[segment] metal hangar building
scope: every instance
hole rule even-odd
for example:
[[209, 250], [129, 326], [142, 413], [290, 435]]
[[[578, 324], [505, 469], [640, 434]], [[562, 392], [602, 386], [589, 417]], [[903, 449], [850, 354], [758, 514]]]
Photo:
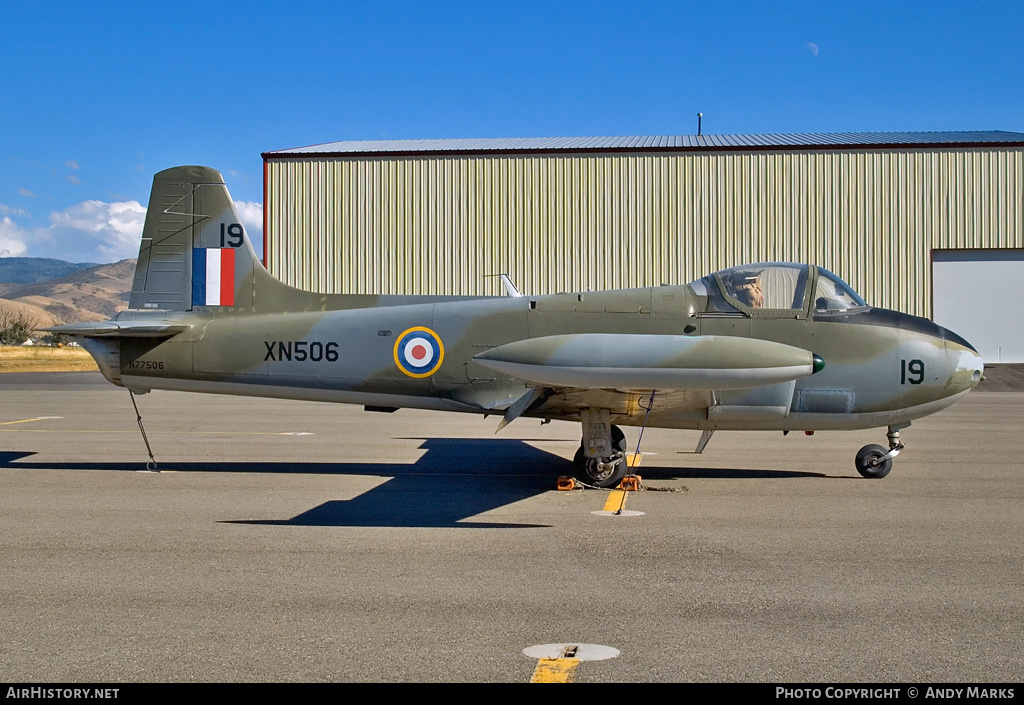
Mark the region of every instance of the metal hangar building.
[[525, 295], [690, 282], [715, 270], [751, 262], [782, 260], [821, 264], [849, 282], [869, 303], [931, 318], [971, 339], [987, 362], [1024, 362], [1024, 309], [1018, 302], [1024, 275], [1024, 133], [986, 132], [872, 133], [347, 141], [264, 153], [264, 258], [269, 271], [290, 285], [327, 293], [496, 295], [503, 291], [496, 275], [506, 272]]

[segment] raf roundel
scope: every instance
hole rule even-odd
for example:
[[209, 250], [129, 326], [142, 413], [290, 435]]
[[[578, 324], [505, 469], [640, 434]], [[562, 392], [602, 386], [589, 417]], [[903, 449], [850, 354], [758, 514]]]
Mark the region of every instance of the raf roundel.
[[443, 360], [444, 354], [443, 344], [439, 336], [433, 331], [424, 327], [414, 327], [406, 330], [399, 336], [394, 348], [394, 355], [395, 363], [404, 374], [414, 378], [423, 378], [432, 375], [440, 366]]

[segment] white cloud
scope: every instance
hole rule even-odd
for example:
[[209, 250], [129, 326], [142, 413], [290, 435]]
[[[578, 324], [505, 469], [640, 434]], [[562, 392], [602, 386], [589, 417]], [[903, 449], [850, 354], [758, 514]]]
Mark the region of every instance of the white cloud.
[[18, 217], [30, 218], [31, 214], [27, 211], [23, 209], [11, 207], [4, 204], [0, 204], [0, 215], [8, 216], [12, 215]]
[[74, 174], [70, 174], [67, 176], [67, 180], [72, 183], [76, 185], [80, 185], [81, 183], [80, 179], [76, 176]]
[[28, 249], [26, 242], [28, 233], [5, 215], [0, 222], [0, 257], [15, 257], [22, 256]]
[[22, 188], [17, 189], [18, 194], [26, 197], [30, 197], [35, 198], [36, 194], [29, 190]]
[[235, 201], [234, 204], [246, 233], [252, 244], [257, 256], [262, 256], [263, 248], [263, 207], [261, 203], [255, 202]]
[[[51, 226], [36, 233], [54, 243], [60, 251], [74, 254], [81, 261], [114, 261], [137, 256], [146, 210], [138, 201], [107, 203], [95, 200], [89, 200], [50, 215]], [[61, 255], [54, 256], [70, 259]]]
[[262, 237], [263, 227], [263, 207], [261, 203], [255, 202], [235, 201], [234, 204], [244, 227], [249, 234], [257, 233]]
[[79, 170], [80, 166], [75, 159], [69, 159], [64, 162], [64, 165], [68, 168], [75, 170]]
[[[0, 204], [0, 257], [19, 256], [47, 257], [79, 262], [109, 262], [137, 256], [145, 220], [146, 208], [136, 201], [130, 200], [114, 202], [87, 200], [63, 210], [51, 213], [49, 217], [50, 225], [42, 228], [23, 227], [8, 216], [31, 218], [27, 211]], [[263, 226], [263, 206], [257, 202], [236, 201], [235, 205], [240, 219], [258, 256], [262, 253]]]

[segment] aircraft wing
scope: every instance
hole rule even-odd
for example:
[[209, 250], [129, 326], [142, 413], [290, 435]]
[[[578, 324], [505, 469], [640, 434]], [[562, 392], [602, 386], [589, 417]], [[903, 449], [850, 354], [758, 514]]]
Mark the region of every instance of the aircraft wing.
[[778, 384], [809, 376], [823, 367], [824, 361], [812, 352], [796, 347], [765, 340], [725, 336], [701, 336], [622, 334], [568, 334], [542, 337], [514, 342], [479, 353], [473, 358], [480, 364], [496, 371], [547, 387], [586, 389], [647, 390], [738, 390]]
[[101, 322], [84, 322], [38, 329], [42, 331], [68, 335], [98, 338], [165, 338], [173, 336], [191, 326], [187, 324], [178, 322], [156, 321], [105, 321]]

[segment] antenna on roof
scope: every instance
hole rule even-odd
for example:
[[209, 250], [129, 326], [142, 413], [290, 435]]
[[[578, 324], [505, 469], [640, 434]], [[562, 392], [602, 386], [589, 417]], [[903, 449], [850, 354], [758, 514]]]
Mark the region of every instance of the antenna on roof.
[[698, 121], [698, 125], [697, 136], [701, 136], [701, 127], [702, 111], [697, 114]]

